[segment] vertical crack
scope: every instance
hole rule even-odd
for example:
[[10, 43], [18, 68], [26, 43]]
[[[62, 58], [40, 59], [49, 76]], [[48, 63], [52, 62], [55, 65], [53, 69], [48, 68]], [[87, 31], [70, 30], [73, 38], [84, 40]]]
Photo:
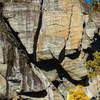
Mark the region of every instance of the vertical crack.
[[[69, 45], [67, 46], [70, 50], [69, 44], [70, 40], [68, 39], [70, 39], [71, 27], [73, 15], [73, 4], [71, 8], [71, 13], [69, 26], [69, 30], [68, 37], [66, 43], [66, 45]], [[68, 43], [68, 41], [69, 41], [69, 42]]]
[[73, 13], [73, 4], [71, 8], [71, 13], [69, 26], [69, 34], [70, 34], [72, 21]]
[[38, 39], [40, 32], [42, 24], [42, 19], [43, 15], [42, 10], [43, 4], [43, 0], [41, 2], [40, 13], [38, 25], [34, 38], [33, 51], [33, 62], [36, 62], [36, 55], [37, 45]]
[[9, 42], [10, 43], [14, 46], [18, 48], [23, 55], [26, 55], [24, 56], [28, 59], [27, 60], [29, 59], [28, 55], [29, 55], [25, 47], [22, 43], [19, 37], [18, 36], [18, 32], [15, 32], [13, 28], [11, 26], [8, 20], [8, 18], [5, 18], [5, 15], [4, 17], [2, 11], [3, 13], [3, 6], [4, 6], [2, 2], [0, 2], [0, 32], [6, 35], [7, 39]]

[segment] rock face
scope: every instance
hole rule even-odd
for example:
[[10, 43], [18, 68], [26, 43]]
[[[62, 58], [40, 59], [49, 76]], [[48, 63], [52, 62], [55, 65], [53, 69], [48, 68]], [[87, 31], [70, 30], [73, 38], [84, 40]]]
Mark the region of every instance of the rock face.
[[[39, 59], [45, 59], [45, 55], [49, 54], [48, 55], [52, 54], [56, 59], [59, 59], [59, 55], [62, 49], [65, 47], [65, 50], [70, 49], [77, 49], [79, 46], [81, 42], [82, 36], [82, 27], [81, 14], [81, 10], [79, 6], [79, 1], [77, 0], [72, 1], [70, 0], [65, 1], [65, 0], [61, 1], [63, 0], [55, 1], [57, 0], [51, 1], [47, 0], [49, 1], [47, 2], [44, 1], [43, 7], [43, 11], [42, 26], [40, 32], [40, 34], [38, 40], [37, 57]], [[47, 54], [42, 54], [42, 52], [45, 52], [48, 51]], [[48, 58], [47, 56], [46, 59], [50, 59], [50, 55]], [[76, 35], [77, 33], [78, 37]]]
[[1, 100], [5, 100], [6, 97], [6, 93], [7, 83], [5, 79], [1, 74], [0, 77], [0, 98]]
[[68, 90], [78, 84], [86, 85], [85, 83], [86, 79], [87, 71], [84, 67], [86, 61], [90, 59], [93, 52], [100, 51], [100, 44], [99, 46], [100, 39], [100, 35], [99, 31], [100, 25], [100, 13], [92, 12], [91, 7], [87, 4], [85, 0], [2, 0], [0, 2], [0, 56], [1, 54], [0, 61], [0, 73], [4, 76], [7, 81], [7, 87], [6, 94], [7, 98], [14, 100], [23, 99], [30, 100], [34, 99], [39, 100], [64, 100], [67, 96]]

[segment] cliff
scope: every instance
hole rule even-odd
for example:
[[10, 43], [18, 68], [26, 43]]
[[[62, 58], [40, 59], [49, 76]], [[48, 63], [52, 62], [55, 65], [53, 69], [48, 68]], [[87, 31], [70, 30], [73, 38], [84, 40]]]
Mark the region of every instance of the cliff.
[[[96, 51], [100, 51], [100, 44], [99, 46], [100, 38], [100, 14], [92, 11], [90, 5], [84, 0], [0, 0], [0, 56], [1, 54], [0, 61], [0, 75], [2, 83], [0, 82], [0, 96], [1, 100], [7, 98], [11, 100], [19, 100], [17, 99], [26, 100], [65, 100], [68, 94], [68, 90], [78, 84], [87, 86], [87, 71], [84, 66], [87, 60], [92, 59], [92, 54]], [[91, 97], [95, 95], [93, 94]]]

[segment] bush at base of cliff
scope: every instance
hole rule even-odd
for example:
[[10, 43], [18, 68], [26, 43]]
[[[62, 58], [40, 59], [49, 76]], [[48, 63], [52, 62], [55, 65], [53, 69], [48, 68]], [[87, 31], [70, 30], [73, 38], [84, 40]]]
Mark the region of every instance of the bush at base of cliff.
[[98, 74], [99, 76], [100, 74], [100, 52], [96, 52], [92, 55], [94, 56], [94, 60], [92, 61], [93, 60], [87, 61], [85, 66], [87, 69], [88, 73], [88, 77], [91, 78], [96, 78]]
[[77, 87], [69, 90], [71, 93], [69, 96], [69, 99], [67, 100], [90, 100], [89, 96], [88, 98], [87, 96], [83, 90], [81, 90], [86, 88], [80, 85], [77, 85], [79, 86], [75, 86]]

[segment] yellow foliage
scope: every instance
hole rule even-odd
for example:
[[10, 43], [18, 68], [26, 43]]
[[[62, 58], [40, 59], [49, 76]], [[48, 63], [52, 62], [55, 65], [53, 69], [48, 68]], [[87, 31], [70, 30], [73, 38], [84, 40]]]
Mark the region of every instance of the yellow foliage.
[[73, 89], [71, 89], [68, 91], [74, 92], [75, 91], [74, 87]]
[[80, 85], [75, 86], [83, 89], [84, 89], [87, 88], [85, 87], [81, 85]]
[[85, 92], [80, 89], [85, 89], [85, 87], [80, 85], [77, 85], [76, 88], [75, 88], [68, 90], [72, 93], [69, 95], [69, 99], [67, 100], [90, 100], [90, 98], [86, 96]]

